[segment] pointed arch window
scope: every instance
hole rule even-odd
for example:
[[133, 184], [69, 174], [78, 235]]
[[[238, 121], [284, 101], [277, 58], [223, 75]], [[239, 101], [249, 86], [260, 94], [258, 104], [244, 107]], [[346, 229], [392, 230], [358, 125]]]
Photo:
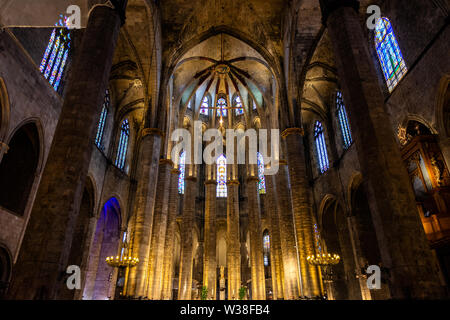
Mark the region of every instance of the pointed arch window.
[[257, 108], [256, 102], [253, 100], [252, 99], [252, 104], [253, 110], [256, 110]]
[[258, 175], [259, 180], [258, 183], [258, 189], [260, 194], [264, 194], [266, 193], [266, 189], [264, 171], [264, 160], [262, 155], [258, 151], [257, 155]]
[[98, 148], [102, 149], [103, 151], [104, 147], [103, 142], [103, 138], [106, 120], [110, 103], [110, 101], [109, 90], [107, 89], [105, 93], [105, 95], [102, 110], [99, 121], [97, 129], [96, 137], [95, 142]]
[[235, 104], [234, 106], [236, 111], [236, 115], [242, 115], [244, 113], [244, 109], [243, 109], [241, 100], [240, 96], [237, 95], [234, 100], [234, 104]]
[[178, 190], [179, 194], [184, 194], [185, 188], [185, 160], [186, 156], [185, 151], [183, 151], [180, 156], [179, 163], [179, 171], [180, 171], [178, 179]]
[[192, 109], [192, 103], [191, 105], [192, 100], [189, 100], [187, 108], [190, 109]]
[[314, 233], [315, 243], [316, 249], [319, 254], [322, 253], [322, 249], [320, 235], [317, 224], [314, 224]]
[[264, 266], [266, 266], [266, 267], [270, 265], [270, 236], [268, 230], [265, 230], [263, 234], [263, 254]]
[[329, 168], [329, 162], [326, 145], [324, 135], [323, 127], [321, 122], [320, 121], [316, 121], [314, 129], [314, 138], [316, 147], [317, 155], [319, 162], [319, 168], [321, 173], [322, 173], [326, 172]]
[[345, 149], [349, 148], [352, 142], [352, 140], [351, 131], [347, 114], [343, 98], [342, 92], [338, 91], [336, 95], [337, 114], [343, 139]]
[[389, 91], [392, 92], [395, 87], [407, 72], [407, 68], [397, 41], [391, 24], [388, 18], [384, 17], [377, 22], [375, 30], [375, 45], [378, 56]]
[[116, 157], [115, 164], [119, 169], [123, 170], [125, 166], [125, 163], [128, 145], [129, 140], [130, 130], [128, 119], [125, 119], [122, 123], [120, 132], [119, 145], [118, 143], [117, 153]]
[[227, 103], [225, 99], [223, 98], [219, 98], [217, 102], [217, 116], [222, 116], [226, 117], [227, 115]]
[[200, 108], [200, 114], [208, 116], [208, 108], [210, 107], [209, 96], [207, 96], [209, 95], [205, 96], [202, 102], [202, 104]]
[[227, 184], [226, 186], [227, 178], [226, 162], [226, 158], [223, 154], [217, 158], [217, 183], [216, 196], [219, 197], [227, 197]]
[[39, 68], [41, 72], [53, 87], [56, 92], [59, 87], [69, 55], [69, 51], [71, 46], [71, 35], [68, 29], [69, 22], [67, 17], [60, 15], [60, 18], [52, 32], [51, 36], [43, 57]]

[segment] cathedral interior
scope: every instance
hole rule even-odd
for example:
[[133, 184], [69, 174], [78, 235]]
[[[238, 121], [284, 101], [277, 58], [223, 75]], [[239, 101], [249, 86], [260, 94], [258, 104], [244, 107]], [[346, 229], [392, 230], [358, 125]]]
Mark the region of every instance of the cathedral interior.
[[[344, 300], [449, 299], [450, 276], [450, 59], [449, 0], [122, 0], [24, 1], [0, 0], [0, 298], [8, 300], [284, 300], [315, 299]], [[235, 146], [223, 136], [223, 151], [212, 164], [191, 162], [189, 151], [174, 152], [177, 141], [170, 138], [178, 128], [194, 134], [197, 127], [204, 134], [208, 129], [254, 131], [261, 139], [263, 130], [279, 132], [279, 157], [268, 163], [263, 150], [258, 149], [255, 163], [231, 161], [227, 151]], [[80, 28], [75, 27], [66, 8], [73, 3], [80, 7]], [[373, 19], [369, 8], [380, 8], [380, 17]], [[201, 151], [209, 146], [204, 138]], [[279, 169], [268, 175], [273, 166]]]

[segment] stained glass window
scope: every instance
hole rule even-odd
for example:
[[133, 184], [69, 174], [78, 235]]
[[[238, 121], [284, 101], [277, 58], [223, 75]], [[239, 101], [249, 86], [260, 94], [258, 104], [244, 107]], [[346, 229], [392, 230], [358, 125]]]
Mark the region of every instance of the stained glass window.
[[323, 173], [327, 171], [329, 167], [329, 163], [326, 145], [325, 141], [323, 128], [321, 123], [320, 121], [316, 121], [314, 129], [314, 135], [316, 147], [317, 154], [319, 162], [319, 168], [321, 173]]
[[53, 87], [55, 91], [57, 91], [61, 82], [61, 81], [67, 61], [71, 44], [71, 37], [70, 32], [67, 28], [69, 24], [68, 18], [60, 15], [60, 19], [55, 25], [56, 28], [53, 29], [51, 36], [43, 57], [39, 68], [41, 72]]
[[337, 113], [338, 118], [344, 143], [344, 148], [346, 149], [350, 146], [352, 142], [352, 138], [351, 133], [349, 122], [345, 106], [343, 99], [342, 92], [338, 91], [336, 95], [336, 99]]
[[103, 106], [98, 125], [97, 130], [97, 132], [95, 142], [97, 146], [101, 149], [105, 148], [104, 147], [103, 144], [103, 137], [106, 119], [107, 118], [108, 110], [110, 102], [109, 90], [106, 90], [105, 96], [104, 99]]
[[314, 224], [314, 230], [315, 244], [317, 251], [318, 254], [322, 253], [322, 248], [321, 244], [320, 235], [317, 224]]
[[238, 109], [234, 109], [236, 110], [236, 115], [242, 115], [244, 112], [242, 105], [241, 100], [239, 96], [236, 96], [234, 101], [235, 105], [234, 107]]
[[207, 115], [208, 115], [209, 101], [209, 96], [205, 96], [202, 102], [202, 104], [200, 108], [200, 114]]
[[263, 236], [263, 243], [264, 261], [264, 266], [269, 266], [270, 264], [270, 236], [268, 230], [265, 230]]
[[179, 194], [184, 194], [185, 186], [185, 152], [183, 151], [180, 156], [179, 163], [179, 172], [180, 170], [178, 181], [178, 190]]
[[265, 194], [266, 192], [265, 180], [264, 171], [264, 160], [262, 155], [258, 152], [257, 155], [258, 175], [259, 179], [258, 184], [258, 189], [260, 194]]
[[217, 197], [227, 197], [227, 188], [226, 181], [227, 183], [226, 157], [222, 154], [217, 160], [217, 186], [216, 193]]
[[254, 100], [252, 101], [253, 109], [254, 110], [258, 109], [257, 108], [257, 106]]
[[407, 68], [395, 36], [389, 19], [385, 18], [381, 18], [377, 23], [375, 31], [375, 44], [377, 52], [386, 82], [390, 92], [395, 88], [398, 83], [407, 72]]
[[126, 157], [129, 138], [130, 130], [128, 119], [125, 119], [122, 123], [121, 128], [120, 135], [115, 164], [118, 168], [123, 170], [124, 169]]
[[217, 102], [217, 116], [221, 116], [221, 115], [225, 117], [227, 116], [227, 111], [226, 106], [227, 108], [227, 103], [225, 99], [223, 98], [219, 98]]

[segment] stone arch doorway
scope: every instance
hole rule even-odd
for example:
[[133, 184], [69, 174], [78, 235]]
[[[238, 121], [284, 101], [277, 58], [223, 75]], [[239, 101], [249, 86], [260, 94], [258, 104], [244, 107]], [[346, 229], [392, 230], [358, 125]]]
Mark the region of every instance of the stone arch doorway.
[[105, 259], [109, 256], [114, 256], [118, 255], [118, 249], [120, 240], [121, 210], [118, 200], [113, 196], [103, 205], [97, 224], [91, 249], [89, 255], [89, 261], [83, 298], [86, 299], [103, 300], [114, 299], [115, 286], [117, 275], [117, 270], [107, 265]]
[[27, 123], [18, 129], [14, 134], [8, 144], [9, 148], [7, 153], [3, 157], [0, 164], [0, 197], [0, 206], [18, 215], [23, 215], [27, 206], [29, 197], [35, 178], [40, 156], [40, 141], [37, 126], [33, 123]]
[[344, 213], [342, 206], [335, 200], [329, 200], [325, 205], [322, 216], [322, 233], [328, 253], [337, 253], [341, 257], [341, 261], [333, 269], [334, 276], [329, 297], [336, 300], [353, 299], [361, 299], [361, 292], [355, 276], [355, 262], [352, 244], [347, 223], [347, 219]]

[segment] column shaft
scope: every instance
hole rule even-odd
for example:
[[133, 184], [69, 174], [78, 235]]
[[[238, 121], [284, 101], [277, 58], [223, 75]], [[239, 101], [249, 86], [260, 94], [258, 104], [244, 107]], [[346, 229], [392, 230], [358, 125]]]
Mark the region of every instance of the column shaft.
[[303, 290], [304, 295], [310, 297], [317, 297], [321, 295], [318, 271], [316, 266], [310, 265], [307, 261], [307, 256], [315, 254], [313, 227], [312, 206], [309, 197], [309, 182], [307, 178], [303, 139], [301, 134], [303, 130], [296, 128], [288, 129], [282, 134], [286, 141], [287, 149], [287, 158], [290, 176], [290, 183], [292, 199], [292, 207], [294, 216], [297, 240], [297, 246], [299, 253]]
[[183, 204], [183, 216], [181, 228], [181, 254], [178, 299], [181, 300], [190, 300], [192, 292], [193, 257], [193, 240], [195, 217], [195, 206], [197, 179], [189, 175], [185, 180], [185, 192]]
[[61, 274], [65, 274], [76, 220], [79, 213], [84, 184], [87, 175], [93, 147], [95, 130], [107, 86], [112, 60], [121, 22], [118, 12], [106, 6], [98, 6], [92, 10], [77, 58], [72, 68], [63, 105], [44, 171], [41, 179], [15, 268], [9, 294], [14, 299], [57, 299], [61, 290], [68, 290]]
[[260, 202], [257, 183], [258, 183], [258, 177], [252, 176], [247, 178], [248, 213], [248, 220], [250, 236], [250, 256], [252, 280], [252, 300], [266, 300], [265, 280], [263, 256], [263, 243], [261, 225]]
[[172, 298], [173, 275], [174, 267], [173, 263], [174, 261], [174, 255], [175, 233], [177, 225], [176, 218], [178, 213], [179, 205], [178, 182], [179, 174], [179, 170], [173, 169], [170, 176], [170, 190], [168, 211], [167, 230], [166, 228], [164, 253], [163, 270], [163, 278], [162, 299], [167, 300]]
[[236, 300], [239, 296], [239, 290], [241, 286], [241, 271], [240, 248], [239, 218], [239, 206], [238, 181], [229, 181], [227, 185], [227, 268], [228, 290], [228, 300]]
[[157, 300], [161, 299], [161, 294], [162, 284], [164, 252], [166, 229], [167, 228], [170, 182], [170, 172], [172, 168], [172, 161], [165, 159], [160, 160], [158, 176], [157, 195], [155, 204], [154, 217], [149, 264], [149, 272], [148, 295], [149, 299]]
[[215, 300], [216, 296], [216, 275], [217, 271], [216, 254], [216, 192], [217, 182], [209, 180], [205, 182], [206, 193], [205, 206], [205, 215], [204, 238], [204, 256], [203, 279], [203, 286], [207, 287], [209, 299]]
[[156, 190], [155, 186], [157, 182], [161, 141], [161, 133], [156, 129], [145, 129], [139, 147], [138, 163], [136, 175], [138, 179], [134, 209], [134, 229], [132, 235], [132, 251], [133, 255], [139, 258], [140, 262], [130, 270], [128, 281], [128, 294], [135, 297], [147, 297], [147, 283], [150, 249], [150, 243], [152, 231]]

